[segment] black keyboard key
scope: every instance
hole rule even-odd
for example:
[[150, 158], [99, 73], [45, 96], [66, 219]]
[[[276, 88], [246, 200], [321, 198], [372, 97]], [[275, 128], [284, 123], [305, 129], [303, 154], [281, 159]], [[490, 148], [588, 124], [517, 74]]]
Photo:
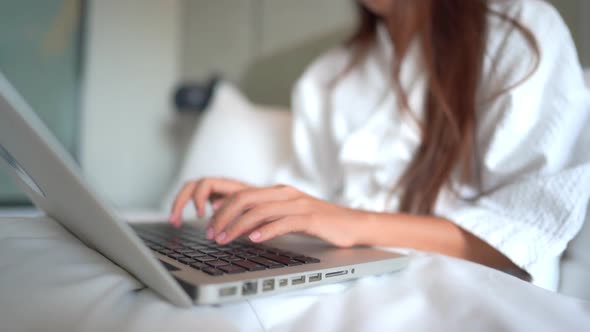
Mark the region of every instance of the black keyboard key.
[[229, 262], [241, 261], [242, 259], [238, 257], [234, 256], [231, 256], [227, 257], [223, 257], [222, 260]]
[[302, 262], [294, 260], [290, 258], [282, 256], [280, 256], [273, 254], [268, 253], [264, 254], [261, 254], [260, 256], [280, 263], [288, 266], [292, 266], [304, 264]]
[[187, 253], [196, 252], [192, 249], [186, 248], [182, 247], [184, 248], [174, 249], [175, 252], [183, 254]]
[[196, 245], [192, 246], [188, 246], [191, 248], [197, 251], [200, 250], [209, 249], [208, 247], [200, 245]]
[[267, 259], [262, 257], [252, 257], [247, 260], [249, 260], [262, 265], [268, 268], [277, 268], [282, 267], [285, 265]]
[[258, 256], [253, 254], [247, 253], [241, 253], [237, 254], [234, 254], [237, 256], [241, 258], [246, 259], [253, 257], [257, 257]]
[[173, 252], [174, 253], [167, 254], [168, 257], [178, 260], [180, 258], [185, 258], [185, 256], [181, 254]]
[[204, 257], [208, 257], [208, 255], [198, 252], [187, 252], [189, 253], [184, 253], [184, 255], [190, 258]]
[[163, 248], [165, 249], [156, 250], [160, 253], [166, 255], [173, 253], [175, 252], [169, 249]]
[[185, 264], [189, 265], [194, 262], [195, 262], [195, 260], [185, 257], [181, 257], [183, 258], [178, 258], [178, 262], [179, 261]]
[[255, 244], [249, 243], [247, 245], [252, 248], [261, 249], [263, 250], [274, 249], [266, 245], [258, 243], [259, 244]]
[[259, 255], [265, 253], [266, 251], [262, 249], [248, 249], [247, 252], [252, 254], [255, 255]]
[[224, 266], [219, 266], [218, 269], [223, 271], [229, 274], [233, 274], [245, 272], [247, 270], [239, 266], [233, 265], [226, 265]]
[[218, 260], [210, 260], [212, 261], [207, 261], [206, 264], [211, 265], [209, 266], [216, 267], [226, 265], [228, 265], [228, 263], [224, 261]]
[[301, 262], [306, 264], [311, 263], [319, 263], [320, 261], [319, 259], [311, 257], [303, 256], [295, 256], [297, 257], [293, 257], [293, 259]]
[[198, 262], [192, 262], [194, 263], [190, 263], [190, 266], [196, 269], [200, 269], [207, 268], [210, 267], [204, 263]]
[[267, 251], [266, 249], [264, 253], [268, 253], [273, 254], [280, 255], [281, 250], [277, 249], [268, 249]]
[[215, 257], [207, 256], [200, 256], [198, 257], [193, 257], [193, 259], [194, 259], [201, 262], [205, 262], [217, 260]]
[[158, 239], [154, 239], [152, 242], [159, 245], [164, 246], [165, 243], [163, 243], [165, 242]]
[[161, 245], [167, 248], [172, 250], [177, 249], [183, 248], [182, 247], [182, 245], [175, 243], [166, 242]]
[[210, 267], [205, 267], [200, 270], [210, 275], [214, 276], [218, 276], [223, 275], [223, 272], [214, 268]]
[[225, 252], [218, 252], [216, 253], [211, 253], [210, 255], [214, 257], [220, 258], [223, 257], [227, 257], [231, 255]]
[[216, 249], [202, 249], [198, 251], [201, 252], [205, 254], [215, 253], [220, 252]]
[[244, 261], [237, 261], [232, 263], [235, 265], [237, 265], [242, 267], [248, 270], [249, 271], [255, 271], [264, 270], [265, 268], [265, 266], [257, 264], [251, 261], [247, 261], [243, 260]]
[[274, 250], [274, 253], [281, 256], [285, 256], [291, 258], [297, 257], [303, 255], [296, 253], [292, 252], [283, 250]]

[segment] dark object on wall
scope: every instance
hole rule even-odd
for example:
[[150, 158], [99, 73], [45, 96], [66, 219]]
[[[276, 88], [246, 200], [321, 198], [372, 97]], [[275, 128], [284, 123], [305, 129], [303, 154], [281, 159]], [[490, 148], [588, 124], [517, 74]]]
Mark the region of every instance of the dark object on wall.
[[215, 89], [220, 79], [219, 75], [213, 75], [211, 78], [204, 82], [189, 82], [181, 84], [176, 90], [174, 96], [174, 104], [179, 112], [191, 112], [200, 113], [205, 111], [213, 98], [215, 91]]

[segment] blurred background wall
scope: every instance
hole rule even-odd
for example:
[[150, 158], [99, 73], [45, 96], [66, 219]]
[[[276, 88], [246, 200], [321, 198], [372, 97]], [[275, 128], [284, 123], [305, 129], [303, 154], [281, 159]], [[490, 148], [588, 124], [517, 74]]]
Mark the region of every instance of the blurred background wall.
[[[353, 0], [45, 0], [0, 0], [0, 69], [5, 72], [80, 163], [85, 174], [103, 196], [122, 208], [156, 208], [177, 170], [183, 154], [180, 142], [184, 142], [197, 117], [177, 115], [172, 106], [171, 95], [178, 83], [187, 80], [201, 80], [216, 72], [237, 85], [254, 102], [272, 105], [288, 105], [291, 86], [309, 62], [323, 51], [342, 41], [354, 25]], [[582, 61], [586, 66], [590, 65], [590, 0], [551, 0], [565, 18], [577, 43]], [[23, 199], [0, 171], [0, 204], [9, 205], [15, 202], [8, 197]]]
[[80, 159], [84, 171], [102, 194], [122, 208], [157, 207], [178, 167], [183, 152], [178, 143], [185, 138], [190, 127], [183, 122], [196, 122], [196, 117], [183, 117], [173, 112], [171, 101], [172, 90], [178, 82], [186, 80], [202, 80], [215, 72], [237, 85], [257, 103], [288, 105], [291, 85], [313, 58], [340, 41], [355, 20], [349, 2], [340, 0], [137, 0], [89, 0], [86, 47], [86, 62]]
[[[20, 92], [34, 109], [40, 110], [39, 115], [52, 130], [70, 153], [77, 157], [79, 127], [80, 91], [82, 62], [81, 57], [82, 23], [81, 18], [82, 2], [78, 0], [0, 0], [0, 70]], [[0, 206], [5, 205], [26, 204], [28, 200], [25, 195], [21, 193], [0, 167]]]
[[152, 207], [157, 205], [172, 178], [177, 162], [171, 122], [176, 116], [171, 101], [171, 95], [181, 73], [180, 61], [182, 52], [181, 35], [183, 2], [176, 0], [96, 0], [88, 2], [85, 48], [85, 62], [80, 144], [80, 163], [88, 178], [98, 191], [117, 205], [124, 208]]
[[[291, 87], [308, 63], [321, 53], [339, 43], [348, 35], [356, 20], [353, 1], [340, 0], [91, 0], [88, 13], [86, 80], [81, 160], [85, 171], [101, 192], [122, 207], [156, 207], [177, 169], [183, 152], [177, 144], [186, 132], [170, 105], [170, 97], [175, 83], [187, 80], [204, 80], [214, 72], [236, 84], [255, 103], [288, 106]], [[586, 64], [590, 64], [589, 0], [552, 0], [568, 22]], [[188, 117], [180, 121], [196, 121]], [[103, 128], [109, 128], [108, 136]]]
[[224, 77], [236, 83], [250, 98], [259, 103], [270, 104], [288, 105], [290, 89], [293, 82], [302, 72], [308, 63], [325, 50], [341, 42], [353, 26], [356, 18], [352, 1], [340, 0], [246, 0], [242, 1], [226, 0], [189, 0], [184, 3], [182, 38], [183, 42], [182, 75], [186, 78], [204, 78], [214, 70], [221, 71]]
[[[246, 0], [242, 1], [226, 0], [188, 0], [183, 3], [182, 54], [182, 76], [189, 79], [204, 78], [213, 71], [222, 72], [224, 77], [233, 81], [254, 101], [268, 104], [289, 105], [289, 91], [294, 80], [300, 75], [306, 64], [323, 51], [342, 41], [354, 25], [356, 15], [353, 1], [343, 0]], [[580, 56], [586, 66], [590, 65], [590, 0], [550, 0], [552, 4], [558, 8], [569, 26], [580, 51]]]

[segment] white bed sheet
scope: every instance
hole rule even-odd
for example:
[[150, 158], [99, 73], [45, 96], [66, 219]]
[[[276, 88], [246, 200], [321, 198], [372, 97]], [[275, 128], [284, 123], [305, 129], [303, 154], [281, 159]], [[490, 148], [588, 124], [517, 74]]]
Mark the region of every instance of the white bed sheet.
[[317, 287], [259, 299], [218, 306], [198, 306], [188, 309], [177, 308], [164, 301], [125, 272], [96, 252], [86, 247], [54, 221], [45, 217], [0, 218], [0, 330], [5, 331], [333, 331], [398, 331], [467, 330], [490, 331], [518, 330], [525, 331], [578, 331], [590, 329], [590, 303], [547, 291], [497, 271], [475, 264], [437, 255], [416, 254], [408, 268], [398, 273], [366, 278], [341, 284]]

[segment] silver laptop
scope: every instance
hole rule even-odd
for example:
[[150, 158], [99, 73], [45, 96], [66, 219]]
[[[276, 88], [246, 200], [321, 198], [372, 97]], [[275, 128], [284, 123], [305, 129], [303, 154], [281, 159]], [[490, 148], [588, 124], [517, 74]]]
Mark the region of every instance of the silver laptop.
[[406, 256], [370, 248], [338, 249], [318, 240], [296, 235], [287, 235], [262, 244], [255, 244], [243, 239], [226, 246], [219, 246], [205, 239], [202, 229], [195, 225], [186, 225], [179, 229], [172, 228], [166, 223], [128, 225], [102, 200], [85, 183], [75, 162], [4, 76], [0, 72], [0, 159], [18, 184], [28, 195], [35, 205], [61, 224], [87, 245], [95, 249], [175, 305], [186, 306], [193, 304], [216, 304], [342, 281], [369, 275], [386, 273], [402, 269], [409, 261]]

